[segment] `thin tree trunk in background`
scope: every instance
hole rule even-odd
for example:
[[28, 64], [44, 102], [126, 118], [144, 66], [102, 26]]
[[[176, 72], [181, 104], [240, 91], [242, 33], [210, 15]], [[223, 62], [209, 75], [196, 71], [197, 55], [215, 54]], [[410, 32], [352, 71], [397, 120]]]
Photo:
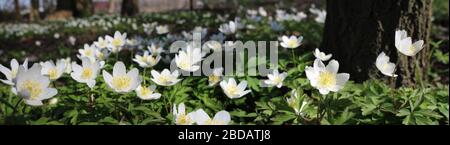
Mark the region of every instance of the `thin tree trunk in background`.
[[93, 1], [91, 0], [75, 0], [76, 11], [75, 16], [80, 17], [86, 17], [91, 16], [94, 12]]
[[431, 22], [431, 6], [432, 0], [331, 0], [327, 0], [327, 14], [322, 45], [321, 47], [325, 52], [333, 54], [333, 58], [340, 62], [340, 71], [350, 73], [351, 79], [360, 82], [375, 76], [379, 73], [375, 66], [375, 60], [379, 53], [384, 52], [391, 57], [391, 61], [395, 62], [398, 60], [399, 64], [396, 73], [400, 75], [397, 80], [397, 85], [401, 84], [408, 85], [418, 82], [414, 77], [415, 71], [414, 62], [412, 57], [406, 57], [399, 53], [394, 45], [395, 33], [396, 29], [404, 29], [408, 32], [408, 36], [412, 37], [414, 41], [421, 39], [425, 41], [424, 48], [416, 56], [420, 63], [420, 68], [416, 69], [425, 77], [429, 60], [429, 37]]
[[19, 0], [14, 0], [14, 4], [15, 16], [16, 21], [19, 21], [21, 18], [20, 9]]
[[114, 13], [115, 8], [116, 0], [110, 0], [109, 3], [109, 7], [108, 11], [110, 14]]
[[131, 16], [137, 14], [139, 11], [139, 1], [137, 0], [124, 0], [122, 1], [121, 14], [127, 16]]
[[29, 19], [31, 21], [39, 20], [40, 19], [39, 12], [39, 0], [30, 0], [30, 4], [31, 4], [30, 8]]

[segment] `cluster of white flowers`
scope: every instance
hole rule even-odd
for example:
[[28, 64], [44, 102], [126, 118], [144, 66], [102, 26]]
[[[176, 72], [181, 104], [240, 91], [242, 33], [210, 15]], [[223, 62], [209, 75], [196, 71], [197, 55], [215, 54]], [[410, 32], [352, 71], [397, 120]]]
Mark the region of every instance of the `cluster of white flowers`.
[[229, 112], [223, 110], [216, 113], [212, 119], [203, 109], [199, 109], [186, 114], [186, 108], [184, 103], [180, 103], [177, 107], [174, 103], [173, 108], [173, 112], [174, 120], [175, 124], [180, 125], [190, 125], [194, 124], [201, 125], [227, 125], [230, 123], [231, 119]]

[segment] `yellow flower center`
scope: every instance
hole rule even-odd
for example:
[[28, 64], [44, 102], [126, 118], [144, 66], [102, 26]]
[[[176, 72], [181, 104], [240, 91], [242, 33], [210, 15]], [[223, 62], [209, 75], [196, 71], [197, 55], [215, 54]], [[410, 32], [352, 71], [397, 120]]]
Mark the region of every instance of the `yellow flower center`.
[[287, 45], [292, 48], [296, 47], [297, 43], [297, 41], [293, 40], [288, 40]]
[[37, 81], [31, 80], [27, 80], [25, 81], [24, 81], [22, 85], [19, 87], [21, 91], [22, 90], [28, 92], [30, 99], [33, 100], [37, 99], [43, 91], [41, 87], [41, 84]]
[[149, 94], [152, 94], [153, 92], [153, 91], [146, 87], [142, 87], [141, 93], [140, 94], [141, 96], [145, 96]]
[[274, 76], [273, 81], [274, 82], [277, 84], [282, 83], [282, 81], [281, 77], [277, 76]]
[[87, 49], [86, 51], [85, 49], [85, 55], [88, 56], [92, 56], [93, 53], [91, 49]]
[[93, 74], [92, 69], [88, 68], [84, 68], [81, 74], [81, 78], [84, 79], [90, 79], [91, 78]]
[[227, 92], [229, 92], [227, 93], [233, 96], [237, 94], [237, 87], [235, 86], [228, 86]]
[[318, 85], [321, 86], [328, 88], [333, 87], [336, 83], [336, 78], [334, 74], [330, 72], [326, 71], [322, 71], [324, 72], [320, 72], [319, 76]]
[[122, 44], [122, 40], [120, 39], [114, 39], [112, 42], [113, 46], [116, 46], [117, 47], [121, 45]]
[[164, 84], [169, 84], [171, 81], [172, 80], [168, 77], [170, 76], [162, 75], [159, 77], [159, 81]]
[[177, 116], [176, 120], [177, 124], [183, 125], [187, 125], [191, 123], [192, 122], [190, 118], [189, 116], [188, 118], [188, 116], [184, 114], [181, 114]]
[[120, 90], [124, 90], [128, 88], [131, 84], [131, 78], [127, 76], [117, 76], [112, 79], [112, 86], [116, 89]]
[[48, 74], [49, 78], [53, 80], [57, 79], [58, 75], [58, 70], [56, 68], [52, 68], [48, 70]]
[[220, 82], [220, 76], [212, 75], [208, 77], [209, 81], [210, 84], [214, 84], [218, 82], [219, 80]]

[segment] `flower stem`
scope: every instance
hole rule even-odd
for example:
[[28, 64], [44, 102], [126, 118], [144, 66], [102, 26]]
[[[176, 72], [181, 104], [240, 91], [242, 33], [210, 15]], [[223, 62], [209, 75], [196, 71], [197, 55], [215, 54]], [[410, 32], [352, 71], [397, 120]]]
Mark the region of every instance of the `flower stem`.
[[146, 78], [145, 80], [146, 72], [147, 68], [144, 68], [143, 75], [142, 73], [143, 84], [146, 85]]
[[18, 100], [14, 107], [14, 109], [12, 115], [12, 116], [16, 116], [15, 115], [17, 111], [17, 108], [20, 102], [21, 103], [23, 100], [23, 98], [20, 98], [19, 102]]
[[292, 59], [294, 66], [295, 69], [297, 69], [296, 63], [297, 65], [296, 59], [295, 52], [294, 48], [291, 49], [292, 53]]

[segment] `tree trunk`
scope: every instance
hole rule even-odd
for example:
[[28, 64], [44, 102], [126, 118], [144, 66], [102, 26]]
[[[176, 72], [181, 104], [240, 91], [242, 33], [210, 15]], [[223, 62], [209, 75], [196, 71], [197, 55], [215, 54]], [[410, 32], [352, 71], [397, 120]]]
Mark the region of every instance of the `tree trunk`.
[[93, 1], [91, 0], [75, 0], [75, 5], [76, 9], [75, 16], [80, 17], [86, 17], [91, 16], [94, 12]]
[[14, 4], [15, 16], [16, 21], [19, 21], [21, 19], [20, 8], [19, 0], [14, 0]]
[[30, 0], [31, 5], [30, 8], [29, 20], [32, 21], [38, 20], [40, 19], [39, 12], [39, 0]]
[[84, 17], [89, 16], [93, 14], [93, 1], [91, 0], [58, 0], [57, 3], [57, 9], [58, 11], [62, 10], [71, 11], [74, 17]]
[[138, 0], [123, 0], [121, 10], [121, 14], [127, 16], [131, 16], [137, 14], [139, 11], [139, 6], [138, 8], [139, 2]]
[[[323, 40], [321, 48], [326, 52], [333, 54], [333, 58], [340, 62], [340, 71], [350, 73], [351, 79], [360, 82], [376, 76], [379, 72], [375, 66], [375, 60], [379, 53], [384, 52], [391, 57], [391, 62], [397, 62], [398, 64], [396, 73], [399, 75], [396, 85], [400, 84], [409, 85], [417, 82], [414, 76], [415, 74], [414, 59], [418, 59], [421, 63], [418, 69], [418, 73], [425, 77], [429, 60], [429, 37], [431, 22], [431, 6], [432, 0], [331, 0], [327, 0], [327, 14]], [[415, 41], [420, 39], [425, 41], [424, 48], [414, 57], [407, 57], [397, 51], [394, 45], [395, 39], [395, 31], [399, 29], [403, 29], [407, 31], [409, 36]]]

